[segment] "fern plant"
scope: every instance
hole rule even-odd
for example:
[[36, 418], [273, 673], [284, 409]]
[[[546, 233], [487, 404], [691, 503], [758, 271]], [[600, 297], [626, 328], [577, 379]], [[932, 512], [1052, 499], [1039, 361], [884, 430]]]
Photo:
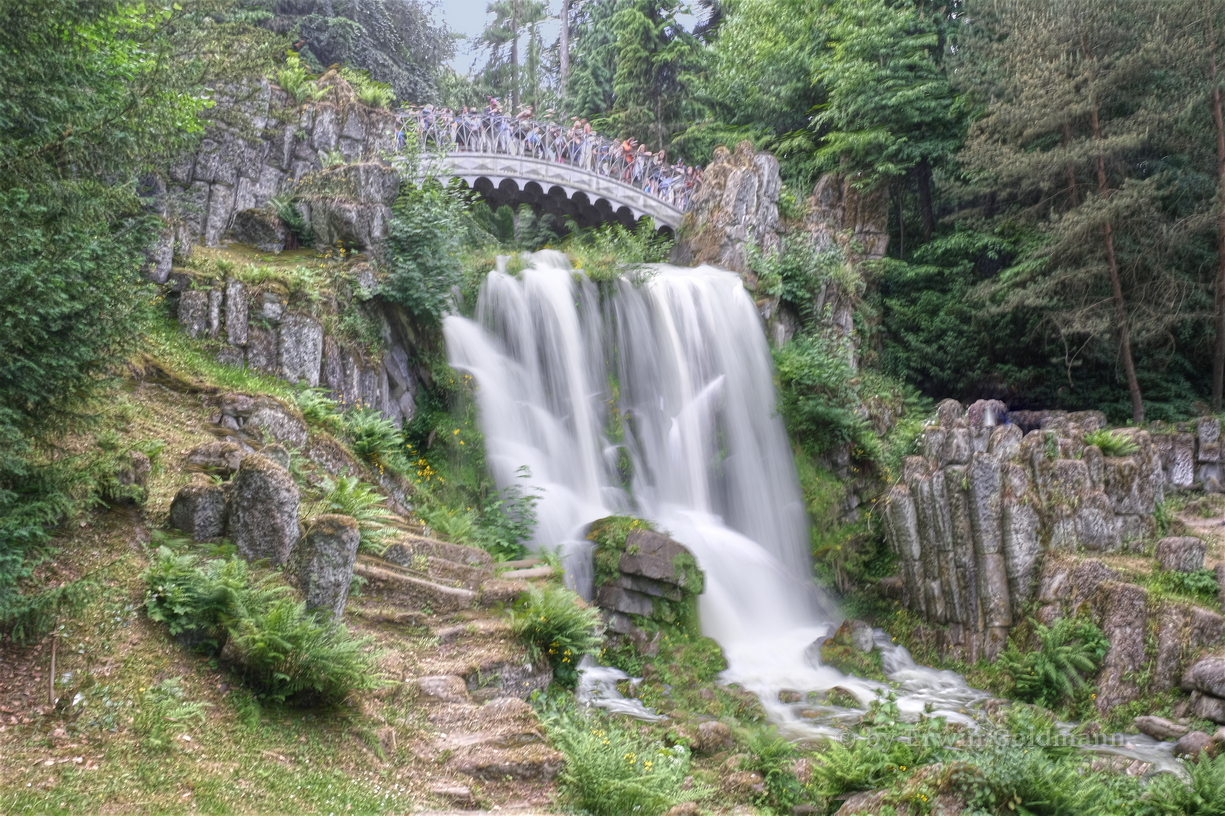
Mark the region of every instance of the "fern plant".
[[303, 104], [310, 96], [310, 90], [314, 84], [311, 72], [303, 65], [299, 56], [296, 52], [288, 51], [286, 59], [285, 67], [277, 71], [276, 78], [277, 83], [289, 96], [297, 104]]
[[359, 409], [346, 412], [344, 419], [344, 428], [350, 439], [350, 446], [353, 452], [373, 462], [398, 450], [401, 444], [401, 433], [394, 423], [373, 409]]
[[553, 665], [555, 682], [566, 687], [574, 687], [578, 678], [577, 665], [584, 655], [597, 653], [602, 641], [602, 622], [597, 608], [586, 605], [576, 593], [564, 587], [556, 586], [544, 588], [533, 587], [517, 602], [511, 612], [511, 628], [528, 646], [534, 659], [545, 658]]
[[1124, 457], [1131, 456], [1139, 450], [1138, 444], [1123, 430], [1111, 430], [1102, 429], [1088, 433], [1084, 437], [1085, 445], [1092, 445], [1098, 447], [1106, 457]]
[[1087, 687], [1086, 677], [1096, 672], [1109, 647], [1109, 643], [1095, 623], [1083, 618], [1062, 618], [1049, 627], [1029, 619], [1040, 645], [1033, 651], [1023, 651], [1013, 639], [1000, 657], [1000, 667], [1012, 678], [1014, 696], [1024, 701], [1038, 704], [1048, 708], [1054, 708], [1073, 696], [1079, 690]]
[[388, 539], [395, 531], [389, 524], [396, 518], [387, 509], [384, 503], [384, 497], [371, 486], [352, 476], [343, 476], [334, 481], [326, 478], [322, 486], [324, 494], [314, 508], [317, 512], [342, 514], [354, 518], [358, 523], [361, 538], [359, 547], [361, 551], [381, 555], [389, 544]]
[[279, 703], [291, 700], [298, 705], [334, 705], [340, 703], [350, 691], [380, 688], [385, 681], [375, 668], [377, 656], [367, 652], [373, 638], [355, 638], [344, 628], [319, 619], [306, 608], [305, 604], [286, 597], [252, 611], [236, 623], [231, 632], [234, 650], [239, 656], [239, 671], [245, 680], [257, 690], [261, 698]]
[[566, 764], [559, 777], [563, 787], [576, 805], [591, 816], [624, 816], [628, 814], [659, 816], [682, 800], [699, 798], [711, 792], [700, 787], [682, 791], [682, 784], [689, 773], [690, 759], [688, 751], [682, 744], [669, 748], [658, 742], [646, 742], [634, 732], [619, 725], [616, 720], [598, 713], [586, 716], [575, 711], [572, 704], [555, 703], [544, 712], [542, 719], [551, 741], [566, 757]]

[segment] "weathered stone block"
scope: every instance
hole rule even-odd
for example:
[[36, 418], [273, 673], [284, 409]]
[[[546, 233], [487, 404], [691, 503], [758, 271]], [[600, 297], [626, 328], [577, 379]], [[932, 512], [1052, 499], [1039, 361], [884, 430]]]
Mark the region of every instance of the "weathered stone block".
[[268, 558], [274, 565], [286, 563], [299, 537], [299, 489], [287, 471], [260, 455], [252, 454], [244, 458], [233, 482], [227, 524], [228, 533], [239, 554], [249, 560]]
[[1197, 448], [1197, 461], [1201, 463], [1217, 463], [1221, 461], [1221, 442], [1216, 442], [1208, 443], [1200, 442]]
[[208, 292], [203, 290], [187, 289], [181, 293], [178, 306], [178, 321], [183, 330], [191, 337], [198, 338], [206, 334], [208, 327]]
[[659, 533], [642, 529], [630, 532], [625, 541], [626, 551], [620, 559], [619, 567], [622, 573], [644, 577], [672, 584], [695, 591], [700, 591], [702, 579], [688, 550], [682, 545]]
[[1015, 425], [1005, 424], [996, 427], [991, 431], [987, 451], [1002, 461], [1007, 461], [1018, 454], [1023, 436], [1021, 429]]
[[247, 343], [248, 331], [248, 306], [246, 296], [246, 287], [243, 282], [234, 278], [226, 280], [225, 289], [225, 329], [228, 342], [236, 346], [242, 346]]
[[231, 216], [233, 212], [234, 196], [234, 189], [227, 185], [216, 183], [209, 187], [208, 208], [203, 230], [203, 241], [206, 246], [217, 246], [228, 225]]
[[322, 327], [315, 319], [291, 312], [282, 321], [279, 333], [279, 356], [282, 376], [291, 382], [304, 382], [311, 387], [317, 387], [319, 383], [322, 359], [323, 335]]
[[1166, 537], [1157, 542], [1155, 556], [1163, 569], [1182, 572], [1193, 572], [1203, 568], [1206, 551], [1206, 544], [1203, 540], [1192, 537]]
[[1219, 418], [1212, 416], [1205, 416], [1198, 419], [1196, 425], [1196, 435], [1200, 446], [1214, 444], [1220, 441], [1221, 435], [1221, 424]]
[[655, 609], [655, 602], [650, 596], [620, 587], [608, 586], [598, 588], [594, 597], [594, 603], [599, 607], [631, 615], [637, 615], [648, 618], [653, 616]]
[[977, 552], [981, 554], [993, 554], [1002, 552], [1001, 502], [1002, 498], [1002, 477], [1000, 463], [988, 454], [977, 453], [972, 458], [968, 469], [970, 518]]
[[970, 434], [968, 429], [964, 427], [952, 427], [947, 430], [942, 458], [944, 462], [956, 465], [963, 465], [968, 463], [971, 451]]
[[264, 399], [247, 419], [244, 428], [250, 433], [259, 432], [264, 436], [294, 448], [304, 447], [309, 439], [305, 423], [299, 416], [277, 401], [270, 399]]
[[1136, 457], [1116, 458], [1108, 457], [1105, 461], [1105, 491], [1111, 500], [1114, 513], [1123, 515], [1150, 514], [1154, 511], [1156, 498], [1154, 485]]
[[1111, 645], [1104, 659], [1097, 683], [1097, 706], [1100, 712], [1106, 712], [1117, 706], [1137, 699], [1140, 691], [1134, 679], [1135, 669], [1146, 661], [1144, 639], [1148, 593], [1142, 587], [1118, 582], [1104, 582], [1099, 589], [1103, 632]]
[[1012, 623], [1012, 606], [1006, 560], [1005, 555], [1001, 552], [980, 554], [978, 558], [979, 592], [980, 602], [983, 606], [985, 621], [988, 627], [1010, 627]]
[[194, 541], [205, 541], [219, 537], [225, 532], [226, 514], [226, 498], [224, 489], [221, 485], [205, 484], [190, 484], [180, 489], [172, 502], [169, 513], [169, 523], [172, 528], [177, 529], [189, 536]]
[[1169, 481], [1173, 486], [1183, 488], [1189, 487], [1194, 483], [1195, 475], [1195, 438], [1190, 434], [1181, 433], [1173, 435], [1172, 441], [1171, 462], [1169, 469]]
[[1197, 716], [1219, 724], [1225, 724], [1225, 700], [1218, 697], [1202, 694], [1193, 695], [1192, 709]]
[[1225, 697], [1225, 655], [1212, 655], [1204, 658], [1193, 664], [1184, 674], [1181, 681], [1182, 690], [1189, 691], [1196, 690], [1217, 697]]
[[308, 607], [325, 611], [338, 620], [342, 616], [349, 592], [361, 533], [357, 521], [349, 516], [329, 514], [313, 519], [293, 551], [294, 569]]
[[275, 331], [252, 325], [248, 325], [247, 334], [247, 364], [249, 368], [265, 374], [274, 375], [277, 370], [277, 335]]

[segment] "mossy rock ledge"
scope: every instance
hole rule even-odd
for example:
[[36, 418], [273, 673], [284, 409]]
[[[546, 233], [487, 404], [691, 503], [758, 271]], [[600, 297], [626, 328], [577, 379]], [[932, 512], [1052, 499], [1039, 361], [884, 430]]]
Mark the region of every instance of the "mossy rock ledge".
[[696, 633], [698, 629], [697, 599], [704, 587], [704, 576], [691, 552], [683, 545], [656, 530], [649, 522], [631, 517], [613, 516], [592, 523], [587, 538], [595, 543], [594, 560], [594, 603], [603, 611], [609, 631], [625, 635], [658, 629], [662, 626], [679, 627]]

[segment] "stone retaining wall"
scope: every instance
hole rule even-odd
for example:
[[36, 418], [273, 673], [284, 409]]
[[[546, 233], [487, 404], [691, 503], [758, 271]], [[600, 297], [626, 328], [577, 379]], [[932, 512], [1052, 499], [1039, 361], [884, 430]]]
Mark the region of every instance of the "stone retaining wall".
[[1155, 508], [1163, 500], [1166, 481], [1161, 449], [1147, 430], [1128, 430], [1139, 450], [1132, 456], [1111, 459], [1083, 441], [1084, 434], [1105, 427], [1105, 416], [1095, 411], [1044, 417], [1040, 429], [1024, 432], [1021, 425], [1006, 422], [1006, 405], [982, 400], [966, 409], [951, 399], [938, 406], [939, 423], [924, 430], [921, 441], [922, 454], [905, 459], [902, 478], [887, 495], [884, 512], [887, 538], [900, 560], [901, 576], [894, 582], [906, 605], [932, 623], [945, 625], [942, 648], [970, 660], [998, 654], [1021, 611], [1033, 600], [1042, 554], [1052, 551], [1117, 552], [1156, 536]]

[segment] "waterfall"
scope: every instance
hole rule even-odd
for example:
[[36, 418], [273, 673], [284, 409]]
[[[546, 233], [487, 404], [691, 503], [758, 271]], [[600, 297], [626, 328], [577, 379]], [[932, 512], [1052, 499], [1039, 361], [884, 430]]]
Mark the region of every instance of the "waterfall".
[[[649, 519], [692, 551], [707, 576], [699, 607], [703, 631], [722, 645], [730, 663], [724, 678], [757, 692], [775, 721], [801, 726], [791, 707], [778, 703], [779, 689], [823, 690], [840, 684], [867, 703], [881, 684], [850, 677], [810, 659], [805, 650], [841, 620], [835, 605], [811, 581], [807, 518], [789, 443], [777, 410], [770, 353], [755, 305], [735, 274], [707, 266], [692, 268], [651, 265], [644, 281], [617, 280], [600, 289], [556, 251], [533, 253], [528, 268], [514, 275], [491, 271], [481, 290], [475, 320], [450, 315], [443, 327], [451, 366], [475, 378], [479, 417], [492, 474], [500, 488], [514, 483], [523, 465], [531, 471], [531, 484], [541, 492], [534, 546], [563, 547], [570, 584], [590, 598], [589, 545], [583, 539], [588, 523], [607, 515], [629, 513]], [[933, 671], [931, 694], [905, 702], [916, 714], [926, 705], [953, 709], [982, 694]], [[893, 659], [913, 675], [925, 673], [902, 650]], [[831, 710], [831, 723], [846, 715]]]

